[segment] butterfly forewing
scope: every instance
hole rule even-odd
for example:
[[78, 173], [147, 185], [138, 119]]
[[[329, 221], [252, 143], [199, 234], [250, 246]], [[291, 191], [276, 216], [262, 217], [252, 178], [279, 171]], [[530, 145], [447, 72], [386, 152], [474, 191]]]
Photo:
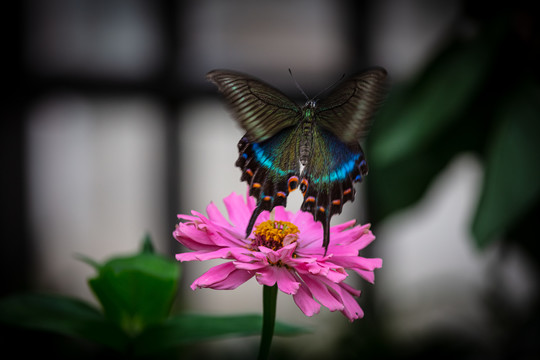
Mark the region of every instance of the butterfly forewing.
[[246, 131], [249, 140], [259, 142], [269, 139], [283, 129], [297, 124], [301, 115], [301, 110], [295, 103], [278, 90], [263, 82], [248, 75], [226, 70], [215, 70], [208, 73], [206, 77], [218, 86], [219, 91], [224, 95], [230, 106], [234, 117]]
[[342, 142], [349, 144], [356, 143], [368, 133], [373, 116], [383, 100], [387, 87], [386, 83], [387, 73], [383, 68], [374, 68], [351, 77], [342, 83], [325, 98], [319, 101], [316, 111], [316, 122], [319, 126], [328, 130], [335, 134]]

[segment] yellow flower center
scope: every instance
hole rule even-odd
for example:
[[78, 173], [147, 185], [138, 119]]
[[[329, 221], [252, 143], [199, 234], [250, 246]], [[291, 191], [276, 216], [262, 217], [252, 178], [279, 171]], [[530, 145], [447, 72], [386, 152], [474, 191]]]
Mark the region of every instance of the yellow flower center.
[[263, 222], [257, 226], [254, 232], [255, 238], [253, 239], [251, 244], [253, 249], [255, 249], [259, 246], [264, 246], [273, 250], [277, 250], [296, 241], [299, 231], [298, 227], [291, 223], [286, 221], [266, 220], [268, 221]]

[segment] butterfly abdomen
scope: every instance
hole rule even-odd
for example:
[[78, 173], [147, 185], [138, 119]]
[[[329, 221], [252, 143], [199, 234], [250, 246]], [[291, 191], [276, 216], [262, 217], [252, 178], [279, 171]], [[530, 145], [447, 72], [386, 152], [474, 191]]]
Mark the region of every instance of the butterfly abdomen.
[[299, 160], [302, 166], [306, 166], [310, 158], [312, 151], [312, 137], [313, 135], [312, 130], [312, 126], [311, 122], [305, 121], [301, 125], [301, 136], [299, 146], [299, 155], [298, 153]]
[[310, 158], [312, 153], [313, 137], [313, 125], [315, 105], [315, 101], [308, 101], [302, 109], [302, 120], [299, 125], [301, 138], [299, 144], [299, 151], [298, 155], [300, 163], [304, 166], [306, 166]]

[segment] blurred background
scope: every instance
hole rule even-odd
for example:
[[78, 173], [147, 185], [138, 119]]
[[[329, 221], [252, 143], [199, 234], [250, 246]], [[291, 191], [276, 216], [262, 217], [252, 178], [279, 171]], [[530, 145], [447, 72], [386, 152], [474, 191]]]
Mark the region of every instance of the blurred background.
[[[327, 0], [267, 1], [24, 0], [8, 6], [2, 16], [4, 87], [1, 140], [4, 239], [1, 243], [2, 296], [27, 291], [60, 293], [95, 302], [86, 282], [94, 271], [75, 257], [79, 253], [100, 261], [137, 250], [144, 235], [151, 234], [159, 252], [171, 257], [183, 250], [172, 237], [177, 214], [203, 210], [212, 200], [224, 211], [222, 199], [232, 192], [246, 193], [235, 163], [241, 130], [229, 116], [214, 87], [203, 78], [213, 68], [235, 69], [259, 77], [301, 102], [305, 101], [287, 72], [288, 67], [310, 97], [345, 75], [376, 65], [386, 67], [391, 77], [392, 89], [364, 144], [371, 174], [357, 188], [359, 196], [333, 224], [352, 218], [370, 223], [377, 239], [363, 255], [384, 258], [383, 268], [377, 271], [375, 285], [359, 282], [365, 318], [350, 325], [342, 315], [325, 312], [307, 319], [285, 294], [279, 296], [278, 319], [312, 327], [313, 334], [274, 341], [274, 355], [287, 359], [415, 358], [432, 355], [441, 358], [535, 358], [540, 355], [539, 281], [540, 159], [540, 48], [539, 13], [529, 1], [513, 1], [500, 8], [487, 1], [430, 0], [334, 1]], [[253, 280], [234, 291], [192, 290], [187, 286], [211, 264], [184, 264], [179, 306], [180, 310], [218, 314], [261, 312], [261, 287]], [[258, 338], [215, 341], [194, 349], [197, 356], [236, 358], [257, 348]], [[300, 194], [293, 194], [288, 209], [299, 209]]]

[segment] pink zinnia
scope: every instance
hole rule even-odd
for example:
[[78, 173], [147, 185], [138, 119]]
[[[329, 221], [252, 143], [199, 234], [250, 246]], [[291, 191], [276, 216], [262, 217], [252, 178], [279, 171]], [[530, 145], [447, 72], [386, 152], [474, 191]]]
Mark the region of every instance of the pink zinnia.
[[370, 225], [354, 226], [354, 220], [330, 228], [331, 240], [326, 257], [322, 246], [323, 234], [321, 223], [315, 222], [311, 214], [303, 212], [292, 213], [281, 207], [275, 207], [273, 217], [267, 210], [259, 216], [251, 236], [245, 239], [245, 230], [256, 204], [254, 199], [248, 196], [245, 202], [242, 196], [232, 193], [224, 201], [231, 223], [224, 217], [212, 202], [207, 208], [208, 218], [194, 210], [191, 215], [178, 215], [178, 218], [186, 221], [178, 224], [173, 234], [178, 241], [194, 252], [176, 254], [176, 258], [180, 261], [206, 260], [219, 258], [233, 260], [213, 267], [192, 283], [191, 288], [234, 289], [254, 276], [261, 285], [273, 286], [277, 283], [278, 289], [287, 294], [292, 295], [295, 302], [305, 315], [310, 316], [320, 311], [320, 303], [331, 311], [339, 310], [351, 321], [363, 317], [363, 312], [355, 298], [360, 295], [360, 291], [343, 282], [348, 276], [347, 269], [352, 270], [371, 283], [375, 280], [373, 270], [382, 266], [382, 260], [378, 258], [367, 258], [359, 256], [359, 252], [375, 239], [370, 230]]

